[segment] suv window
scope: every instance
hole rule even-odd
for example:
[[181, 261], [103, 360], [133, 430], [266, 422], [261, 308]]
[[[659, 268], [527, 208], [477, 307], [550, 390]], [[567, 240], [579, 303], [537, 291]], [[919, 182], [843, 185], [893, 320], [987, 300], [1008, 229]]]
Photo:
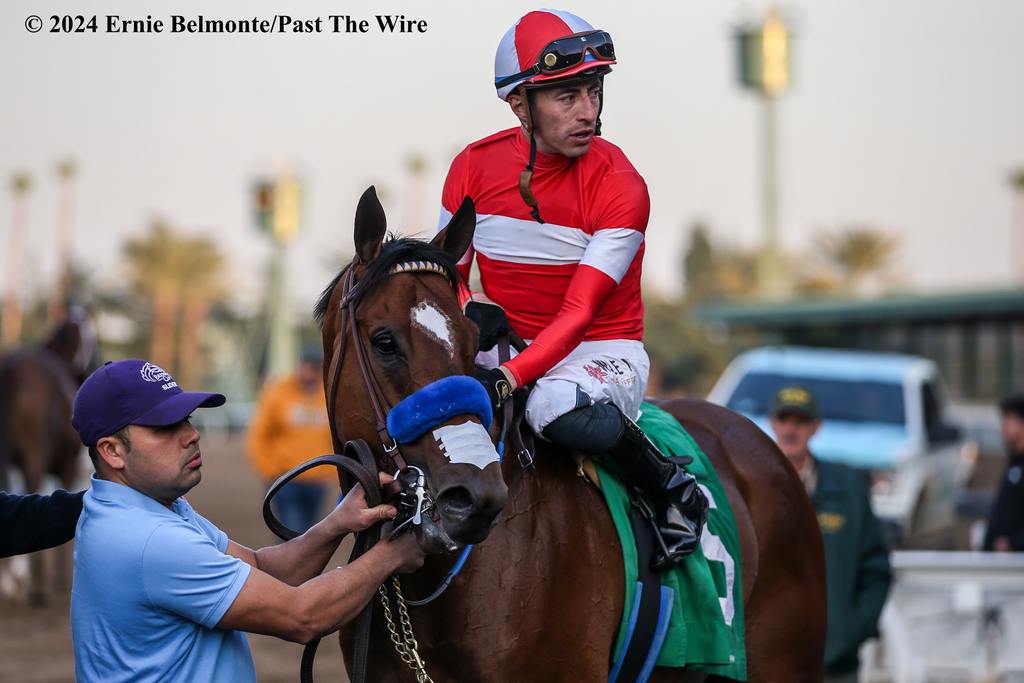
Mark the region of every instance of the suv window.
[[743, 378], [730, 398], [727, 405], [730, 409], [756, 415], [767, 415], [774, 396], [783, 387], [796, 385], [806, 388], [815, 396], [822, 419], [855, 422], [877, 422], [903, 425], [905, 421], [903, 390], [901, 384], [875, 381], [821, 379], [769, 373], [750, 373]]
[[939, 444], [954, 441], [959, 437], [959, 429], [943, 422], [938, 393], [929, 381], [922, 385], [922, 403], [925, 427], [929, 442]]

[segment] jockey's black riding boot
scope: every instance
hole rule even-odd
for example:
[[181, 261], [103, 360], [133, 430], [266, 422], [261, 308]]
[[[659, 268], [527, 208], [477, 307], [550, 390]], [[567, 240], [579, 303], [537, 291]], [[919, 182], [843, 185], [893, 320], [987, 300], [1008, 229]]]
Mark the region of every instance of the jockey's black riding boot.
[[659, 570], [678, 564], [698, 546], [707, 515], [708, 503], [695, 478], [685, 470], [681, 463], [668, 459], [643, 433], [636, 423], [624, 416], [622, 433], [610, 450], [598, 457], [598, 461], [620, 475], [628, 485], [636, 486], [655, 507], [655, 523], [662, 542], [655, 556], [653, 567]]

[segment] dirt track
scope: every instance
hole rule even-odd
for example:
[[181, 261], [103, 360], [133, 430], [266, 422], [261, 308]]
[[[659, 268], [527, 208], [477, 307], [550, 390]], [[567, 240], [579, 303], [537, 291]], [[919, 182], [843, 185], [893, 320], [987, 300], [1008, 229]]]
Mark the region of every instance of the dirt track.
[[[41, 609], [5, 604], [0, 607], [0, 681], [17, 681], [27, 683], [62, 683], [74, 680], [74, 664], [68, 615], [68, 599], [66, 595], [55, 600], [52, 606]], [[203, 482], [187, 497], [193, 506], [221, 528], [236, 542], [255, 548], [273, 542], [273, 537], [263, 524], [260, 509], [263, 492], [261, 483], [252, 473], [245, 461], [241, 437], [230, 439], [208, 434], [203, 439], [204, 465]], [[297, 680], [302, 646], [264, 636], [249, 635], [259, 681], [267, 683], [292, 683]], [[330, 638], [321, 643], [317, 657], [316, 680], [327, 683], [347, 680], [336, 639]]]

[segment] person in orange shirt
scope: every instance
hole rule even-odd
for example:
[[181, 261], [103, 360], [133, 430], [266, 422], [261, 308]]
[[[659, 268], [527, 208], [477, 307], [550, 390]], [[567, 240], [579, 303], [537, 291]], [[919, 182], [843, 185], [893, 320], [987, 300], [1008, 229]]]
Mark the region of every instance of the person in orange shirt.
[[[247, 437], [248, 452], [252, 466], [269, 487], [283, 473], [313, 457], [333, 452], [322, 380], [322, 355], [317, 348], [305, 348], [302, 353], [298, 369], [293, 375], [268, 383], [261, 393]], [[275, 496], [272, 506], [279, 520], [293, 530], [303, 532], [316, 523], [328, 484], [337, 481], [334, 469], [320, 467], [302, 475], [288, 484]]]

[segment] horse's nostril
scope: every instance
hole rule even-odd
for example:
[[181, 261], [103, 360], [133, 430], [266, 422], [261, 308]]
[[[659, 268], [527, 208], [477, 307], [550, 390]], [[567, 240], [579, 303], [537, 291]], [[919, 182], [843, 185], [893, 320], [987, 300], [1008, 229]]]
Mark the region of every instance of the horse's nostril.
[[470, 515], [473, 511], [475, 506], [474, 501], [469, 491], [465, 487], [459, 486], [455, 486], [444, 490], [438, 495], [437, 504], [443, 514], [448, 517], [464, 517]]

